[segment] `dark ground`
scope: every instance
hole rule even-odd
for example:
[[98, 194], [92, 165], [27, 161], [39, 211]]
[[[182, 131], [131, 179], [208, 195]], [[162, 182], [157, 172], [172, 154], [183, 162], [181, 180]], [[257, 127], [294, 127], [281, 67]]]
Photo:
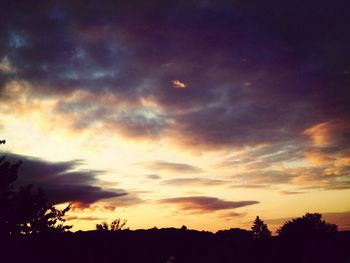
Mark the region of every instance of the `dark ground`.
[[213, 263], [230, 262], [288, 262], [318, 262], [350, 263], [350, 232], [339, 232], [330, 237], [314, 238], [283, 239], [278, 237], [273, 237], [266, 240], [252, 240], [250, 232], [238, 229], [221, 231], [214, 233], [175, 229], [166, 229], [138, 230], [134, 231], [126, 230], [113, 232], [109, 231], [94, 231], [58, 234], [46, 236], [33, 235], [7, 239], [2, 240], [0, 262], [82, 262], [87, 263], [91, 262], [154, 263], [168, 263], [173, 262], [180, 263], [194, 263], [209, 262]]

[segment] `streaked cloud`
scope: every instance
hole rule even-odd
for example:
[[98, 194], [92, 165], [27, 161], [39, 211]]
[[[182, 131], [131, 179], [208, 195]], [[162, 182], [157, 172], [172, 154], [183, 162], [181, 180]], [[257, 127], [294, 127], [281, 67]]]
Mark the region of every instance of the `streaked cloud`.
[[77, 220], [92, 221], [98, 221], [96, 220], [100, 221], [105, 220], [107, 219], [103, 217], [85, 216], [67, 216], [66, 215], [65, 220], [69, 221], [73, 220]]
[[232, 209], [257, 204], [260, 202], [256, 201], [228, 201], [213, 197], [201, 196], [192, 196], [190, 197], [186, 197], [168, 198], [160, 200], [159, 199], [159, 203], [166, 204], [173, 204], [179, 206], [179, 208], [183, 210], [187, 210], [204, 213], [208, 212], [212, 212], [220, 210]]
[[224, 180], [215, 179], [205, 178], [174, 178], [176, 179], [171, 179], [162, 181], [162, 184], [174, 186], [187, 186], [191, 187], [195, 186], [199, 187], [208, 186], [214, 186], [221, 185], [230, 184], [230, 181]]
[[298, 191], [281, 191], [281, 194], [286, 195], [294, 195], [303, 194], [306, 192]]
[[282, 184], [286, 184], [291, 182], [296, 175], [287, 171], [275, 170], [264, 170], [266, 171], [261, 171], [249, 172], [236, 175], [232, 177], [233, 181], [238, 181], [240, 186], [242, 182], [243, 182], [247, 184], [248, 185], [263, 185]]
[[104, 207], [109, 207], [110, 211], [111, 209], [114, 210], [121, 207], [125, 208], [126, 207], [131, 207], [147, 203], [147, 200], [142, 199], [138, 193], [137, 192], [129, 191], [127, 195], [124, 195], [116, 198], [112, 198], [108, 200], [108, 205]]
[[229, 212], [220, 213], [219, 217], [226, 219], [224, 220], [230, 220], [238, 218], [236, 217], [241, 217], [246, 215], [246, 213], [240, 213], [233, 211], [227, 211]]
[[163, 161], [156, 161], [152, 162], [143, 163], [139, 164], [151, 170], [164, 171], [180, 173], [198, 173], [202, 171], [201, 168], [189, 164], [183, 163], [175, 163]]
[[146, 176], [146, 177], [150, 179], [155, 180], [161, 179], [161, 176], [160, 176], [156, 174], [150, 174]]

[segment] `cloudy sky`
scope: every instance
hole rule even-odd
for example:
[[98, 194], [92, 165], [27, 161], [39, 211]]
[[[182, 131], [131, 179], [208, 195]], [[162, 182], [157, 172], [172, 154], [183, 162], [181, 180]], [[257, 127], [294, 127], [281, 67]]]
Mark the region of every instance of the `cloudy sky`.
[[307, 212], [319, 212], [342, 229], [350, 229], [350, 46], [348, 1], [246, 1], [240, 0], [220, 1], [2, 1], [0, 15], [0, 138], [8, 141], [0, 150], [10, 161], [22, 160], [19, 183], [33, 183], [44, 188], [48, 197], [56, 204], [74, 203], [68, 219], [76, 229], [93, 229], [96, 223], [117, 218], [126, 218], [130, 228], [181, 226], [212, 231], [233, 227], [248, 228], [257, 214], [274, 229], [285, 219], [302, 215]]

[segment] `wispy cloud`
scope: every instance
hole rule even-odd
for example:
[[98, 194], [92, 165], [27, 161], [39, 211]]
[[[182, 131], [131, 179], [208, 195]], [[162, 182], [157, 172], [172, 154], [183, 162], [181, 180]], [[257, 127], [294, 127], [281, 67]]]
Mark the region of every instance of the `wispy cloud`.
[[151, 162], [141, 163], [139, 164], [151, 170], [162, 171], [167, 171], [179, 173], [198, 173], [202, 171], [201, 168], [189, 164], [183, 163], [177, 163], [162, 161], [153, 161], [155, 162]]
[[193, 196], [189, 197], [185, 197], [169, 198], [159, 200], [159, 203], [168, 204], [173, 204], [179, 206], [180, 209], [184, 210], [188, 210], [192, 211], [205, 213], [206, 212], [212, 212], [220, 210], [233, 209], [245, 206], [254, 205], [260, 203], [257, 201], [228, 201], [213, 197], [203, 196]]
[[160, 176], [156, 174], [150, 174], [146, 176], [148, 179], [157, 180], [157, 179], [161, 179], [161, 176]]
[[66, 215], [65, 220], [69, 221], [74, 220], [93, 221], [97, 221], [106, 220], [106, 218], [102, 217], [86, 216], [67, 216]]
[[200, 178], [178, 178], [166, 180], [162, 181], [162, 184], [176, 186], [191, 186], [189, 187], [198, 186], [198, 187], [205, 186], [214, 186], [221, 185], [230, 184], [230, 181], [216, 179], [202, 178], [198, 177]]

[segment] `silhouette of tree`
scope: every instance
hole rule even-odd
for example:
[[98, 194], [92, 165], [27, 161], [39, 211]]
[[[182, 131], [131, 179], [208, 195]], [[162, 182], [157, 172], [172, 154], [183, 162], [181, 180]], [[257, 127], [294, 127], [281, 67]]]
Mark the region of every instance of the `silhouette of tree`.
[[110, 230], [113, 231], [118, 231], [123, 229], [123, 226], [124, 228], [127, 222], [127, 220], [123, 219], [125, 220], [122, 220], [119, 218], [113, 221], [112, 222], [110, 226]]
[[19, 162], [16, 164], [12, 165], [8, 162], [4, 162], [5, 156], [0, 159], [0, 212], [1, 210], [0, 217], [0, 234], [3, 235], [7, 232], [12, 232], [16, 228], [16, 224], [14, 214], [14, 199], [13, 201], [14, 192], [11, 185], [17, 178], [18, 174], [18, 169], [21, 163]]
[[127, 222], [127, 220], [122, 220], [119, 218], [113, 221], [112, 221], [110, 225], [107, 224], [109, 223], [103, 222], [100, 224], [96, 224], [96, 230], [101, 231], [118, 231], [123, 230]]
[[100, 223], [102, 224], [96, 224], [96, 230], [101, 231], [108, 231], [109, 229], [109, 225], [105, 222]]
[[4, 162], [5, 157], [0, 158], [0, 159], [0, 233], [3, 235], [34, 234], [53, 232], [62, 232], [66, 231], [72, 227], [63, 224], [65, 221], [63, 217], [70, 208], [70, 204], [62, 210], [55, 209], [55, 207], [48, 203], [43, 191], [40, 189], [34, 194], [32, 190], [33, 186], [29, 185], [24, 187], [23, 186], [16, 190], [11, 184], [18, 179], [18, 170], [22, 162], [20, 161], [15, 164], [10, 164], [8, 161]]
[[282, 227], [277, 230], [277, 233], [282, 237], [289, 237], [293, 238], [304, 237], [318, 237], [327, 236], [333, 234], [337, 231], [337, 225], [333, 224], [327, 223], [322, 219], [322, 215], [318, 213], [307, 213], [303, 216], [286, 222]]
[[264, 223], [263, 220], [260, 219], [258, 215], [253, 223], [253, 225], [251, 228], [253, 232], [253, 238], [256, 239], [265, 239], [270, 237], [271, 235], [271, 233], [269, 229], [268, 228], [267, 224]]

